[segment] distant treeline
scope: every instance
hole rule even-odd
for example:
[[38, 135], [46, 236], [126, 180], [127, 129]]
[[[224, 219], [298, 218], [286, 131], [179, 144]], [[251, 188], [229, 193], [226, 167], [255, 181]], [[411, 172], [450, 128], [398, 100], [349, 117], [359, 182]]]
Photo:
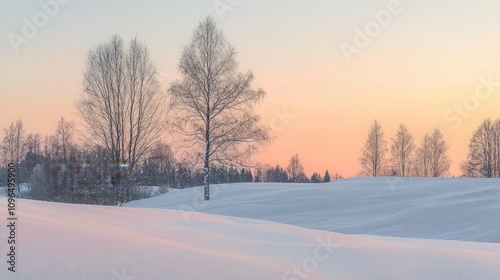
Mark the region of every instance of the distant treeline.
[[[448, 176], [451, 165], [451, 160], [449, 156], [449, 146], [441, 130], [437, 127], [430, 133], [426, 133], [418, 145], [409, 129], [402, 123], [388, 143], [385, 138], [382, 127], [376, 119], [371, 126], [361, 151], [360, 163], [362, 168], [358, 176], [389, 176], [412, 177], [439, 177]], [[487, 118], [473, 134], [469, 142], [467, 160], [460, 164], [463, 177], [477, 177], [500, 178], [500, 119], [493, 121]]]
[[[202, 169], [176, 159], [170, 145], [158, 143], [151, 148], [141, 162], [135, 163], [135, 171], [128, 174], [131, 163], [127, 162], [115, 163], [108, 157], [105, 149], [95, 146], [77, 145], [74, 140], [75, 130], [73, 123], [61, 117], [54, 135], [43, 137], [39, 134], [25, 134], [23, 121], [19, 120], [11, 124], [9, 128], [4, 130], [4, 137], [1, 146], [3, 167], [9, 162], [17, 163], [18, 183], [28, 186], [26, 191], [18, 190], [21, 197], [42, 200], [62, 202], [112, 205], [122, 202], [148, 197], [153, 194], [164, 193], [174, 188], [181, 189], [204, 185], [204, 173]], [[221, 166], [210, 166], [210, 183], [214, 184], [248, 182], [282, 182], [311, 183], [329, 182], [332, 178], [327, 170], [323, 176], [315, 172], [310, 178], [304, 174], [304, 169], [298, 155], [294, 155], [285, 169], [279, 165], [274, 166], [257, 164], [253, 167]], [[6, 168], [0, 168], [0, 186], [5, 185]], [[342, 176], [335, 174], [332, 179], [340, 179]]]

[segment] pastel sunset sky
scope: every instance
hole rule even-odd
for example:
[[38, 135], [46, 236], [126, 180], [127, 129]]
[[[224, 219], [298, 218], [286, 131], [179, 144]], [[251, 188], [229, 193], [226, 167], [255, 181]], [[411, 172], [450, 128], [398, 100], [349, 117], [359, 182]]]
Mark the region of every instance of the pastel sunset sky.
[[[46, 13], [40, 3], [60, 3], [55, 0], [27, 1], [6, 0], [0, 2], [0, 130], [19, 118], [24, 121], [26, 132], [53, 134], [60, 116], [79, 122], [74, 104], [82, 89], [82, 77], [89, 49], [108, 40], [114, 34], [119, 34], [127, 41], [135, 36], [146, 44], [159, 71], [164, 93], [172, 81], [180, 78], [177, 66], [184, 46], [190, 41], [193, 31], [206, 16], [212, 15], [237, 50], [241, 71], [252, 70], [256, 78], [253, 85], [267, 91], [267, 97], [257, 109], [264, 122], [274, 129], [275, 141], [255, 157], [255, 161], [286, 166], [291, 155], [298, 152], [309, 177], [315, 171], [322, 173], [327, 169], [345, 176], [354, 176], [360, 169], [358, 158], [369, 127], [376, 117], [381, 124], [388, 142], [403, 121], [413, 134], [418, 146], [425, 133], [441, 127], [450, 146], [450, 155], [453, 161], [451, 175], [460, 175], [459, 165], [466, 157], [468, 143], [473, 132], [485, 118], [499, 118], [500, 112], [500, 0], [467, 1], [403, 0], [399, 1], [377, 0], [321, 0], [315, 1], [279, 0], [100, 1], [65, 0]], [[36, 31], [22, 35], [27, 21], [37, 24]], [[356, 52], [346, 56], [345, 45]]]

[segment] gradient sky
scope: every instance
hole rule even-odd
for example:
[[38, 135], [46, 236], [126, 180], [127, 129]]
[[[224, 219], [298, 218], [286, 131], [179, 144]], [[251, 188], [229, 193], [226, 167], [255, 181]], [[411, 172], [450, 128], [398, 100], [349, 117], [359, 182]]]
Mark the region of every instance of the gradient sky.
[[[439, 126], [451, 146], [452, 174], [459, 175], [459, 163], [465, 159], [469, 140], [473, 132], [484, 119], [500, 117], [500, 86], [492, 85], [489, 92], [482, 88], [481, 100], [474, 96], [475, 90], [482, 85], [481, 78], [500, 82], [500, 0], [469, 1], [401, 0], [398, 14], [393, 14], [390, 21], [373, 36], [369, 44], [347, 60], [339, 46], [343, 43], [354, 45], [356, 28], [363, 29], [373, 23], [372, 11], [378, 12], [399, 1], [366, 0], [320, 1], [277, 0], [163, 1], [85, 1], [69, 0], [30, 38], [15, 51], [9, 38], [13, 33], [22, 37], [23, 17], [33, 23], [33, 16], [44, 12], [37, 1], [0, 1], [0, 128], [4, 128], [17, 119], [24, 119], [26, 131], [52, 135], [61, 115], [77, 121], [74, 104], [79, 95], [88, 50], [97, 44], [107, 41], [112, 34], [119, 34], [126, 40], [136, 36], [148, 45], [154, 62], [161, 73], [161, 81], [165, 91], [170, 83], [179, 77], [177, 67], [183, 48], [190, 40], [193, 31], [206, 16], [212, 15], [239, 53], [240, 71], [252, 70], [256, 78], [253, 86], [263, 88], [269, 94], [258, 110], [265, 123], [275, 128], [275, 141], [255, 157], [255, 161], [286, 166], [292, 154], [299, 153], [308, 175], [315, 171], [323, 173], [325, 169], [347, 176], [355, 175], [360, 169], [358, 158], [369, 127], [375, 118], [379, 120], [389, 141], [401, 122], [405, 123], [419, 143], [424, 134]], [[223, 3], [238, 3], [230, 10], [219, 14], [214, 6]], [[470, 112], [456, 113], [454, 106], [465, 103]], [[284, 111], [294, 116], [282, 122], [276, 112]], [[447, 111], [451, 121], [444, 118]]]

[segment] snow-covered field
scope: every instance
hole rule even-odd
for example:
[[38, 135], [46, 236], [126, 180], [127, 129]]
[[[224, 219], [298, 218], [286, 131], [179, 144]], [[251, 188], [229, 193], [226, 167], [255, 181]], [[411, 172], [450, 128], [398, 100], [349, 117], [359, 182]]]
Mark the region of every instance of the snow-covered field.
[[212, 187], [213, 200], [207, 203], [203, 202], [203, 192], [201, 187], [173, 192], [152, 198], [131, 202], [127, 206], [146, 208], [161, 208], [183, 210], [182, 214], [187, 219], [195, 215], [185, 211], [192, 211], [257, 219], [295, 225], [307, 228], [346, 233], [377, 235], [401, 237], [490, 242], [500, 243], [500, 179], [427, 178], [402, 178], [381, 177], [377, 178], [361, 178], [341, 180], [325, 184], [302, 184], [256, 183], [217, 185]]
[[[0, 279], [52, 279], [56, 280], [77, 279], [135, 280], [148, 279], [337, 279], [345, 280], [362, 279], [422, 279], [429, 280], [500, 279], [500, 217], [500, 180], [470, 179], [407, 179], [378, 178], [374, 179], [352, 179], [317, 185], [271, 184], [240, 184], [219, 186], [213, 189], [213, 200], [203, 204], [200, 189], [175, 190], [162, 196], [129, 203], [127, 207], [104, 207], [72, 205], [22, 200], [18, 202], [17, 273], [8, 272], [6, 261], [6, 227], [2, 226], [0, 232], [0, 249], [4, 259], [0, 268]], [[0, 209], [7, 209], [6, 200], [1, 198]], [[6, 222], [6, 211], [0, 211], [2, 220]], [[166, 209], [144, 209], [140, 208], [170, 208]]]

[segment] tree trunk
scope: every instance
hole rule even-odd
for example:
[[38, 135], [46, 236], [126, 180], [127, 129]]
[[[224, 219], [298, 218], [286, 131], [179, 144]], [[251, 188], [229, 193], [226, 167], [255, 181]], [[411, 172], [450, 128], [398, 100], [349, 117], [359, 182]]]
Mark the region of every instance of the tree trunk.
[[16, 163], [15, 168], [15, 176], [17, 177], [15, 177], [17, 181], [16, 184], [17, 182], [17, 197], [20, 198], [21, 198], [21, 189], [19, 177], [19, 165], [20, 164]]
[[206, 201], [210, 200], [210, 196], [209, 179], [209, 145], [207, 144], [205, 153], [204, 164], [204, 200]]

